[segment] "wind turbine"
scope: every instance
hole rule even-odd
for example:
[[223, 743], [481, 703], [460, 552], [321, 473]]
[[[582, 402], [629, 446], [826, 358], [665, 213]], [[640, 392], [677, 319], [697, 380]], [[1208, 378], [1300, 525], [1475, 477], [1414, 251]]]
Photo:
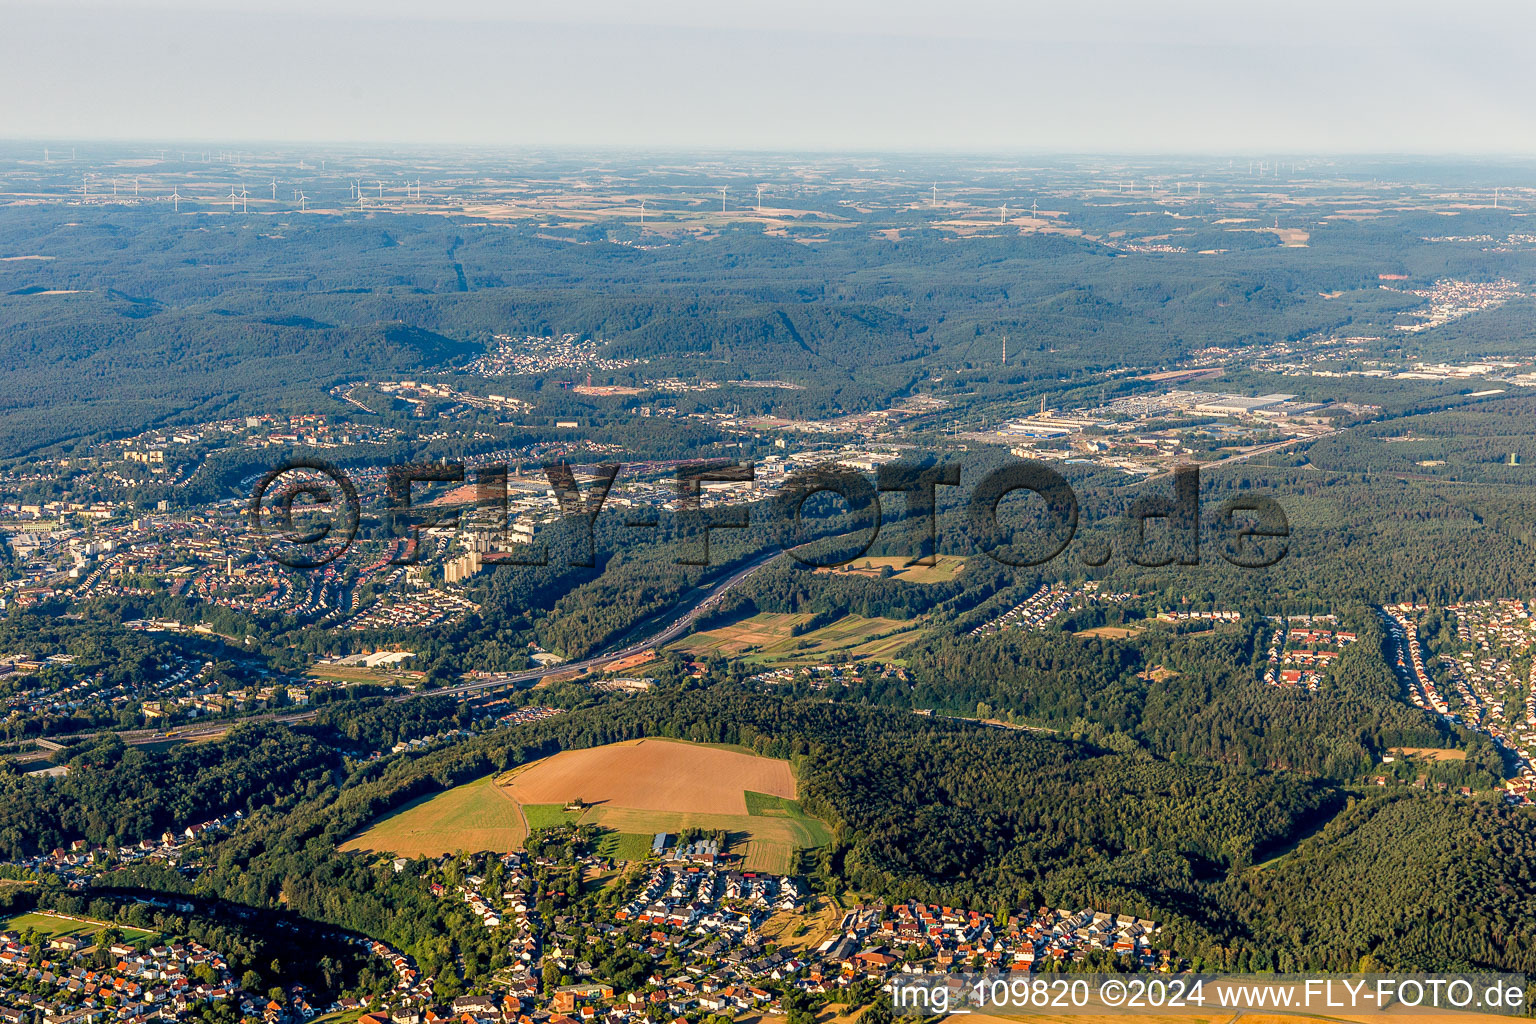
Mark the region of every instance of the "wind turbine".
[[645, 221], [645, 214], [646, 204], [644, 200], [640, 200], [640, 222], [643, 228]]
[[762, 207], [762, 202], [763, 186], [758, 184], [757, 189], [757, 211], [761, 213]]
[[179, 186], [173, 186], [173, 212], [179, 213], [179, 203], [180, 199], [179, 194]]
[[135, 176], [134, 181], [134, 195], [136, 198], [139, 194], [139, 180], [137, 176]]
[[301, 208], [301, 212], [307, 210], [307, 195], [300, 189], [299, 196], [299, 200]]
[[364, 196], [359, 187], [357, 198], [359, 210], [361, 213], [364, 208]]
[[1007, 203], [1004, 203], [1001, 208], [1000, 213], [1000, 224], [1006, 224]]
[[722, 203], [722, 213], [726, 212], [726, 195], [727, 191], [725, 187], [720, 188]]
[[230, 190], [229, 197], [231, 208], [231, 212], [234, 213], [237, 199], [238, 198], [233, 185], [232, 185]]
[[247, 213], [247, 198], [248, 194], [246, 188], [242, 185], [240, 194], [241, 204], [241, 210], [242, 214]]
[[1033, 200], [1031, 210], [1032, 218], [1037, 218], [1038, 204], [1038, 200]]
[[419, 201], [421, 197], [420, 192], [420, 179], [418, 178], [415, 183], [415, 198]]
[[276, 198], [277, 183], [274, 177], [271, 182], [272, 198], [275, 202]]
[[932, 205], [936, 206], [938, 201], [937, 192], [937, 186], [935, 181], [932, 187]]
[[383, 185], [382, 180], [377, 182], [378, 191], [378, 195], [381, 200], [383, 195], [382, 191]]

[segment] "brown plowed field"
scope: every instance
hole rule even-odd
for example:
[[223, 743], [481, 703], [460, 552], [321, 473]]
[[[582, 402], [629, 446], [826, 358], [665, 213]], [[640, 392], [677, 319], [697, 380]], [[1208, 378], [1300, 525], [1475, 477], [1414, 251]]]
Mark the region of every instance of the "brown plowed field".
[[743, 794], [747, 790], [792, 799], [796, 797], [795, 781], [789, 763], [716, 747], [650, 739], [563, 752], [516, 773], [504, 788], [519, 804], [562, 804], [576, 798], [604, 807], [742, 815], [748, 813]]

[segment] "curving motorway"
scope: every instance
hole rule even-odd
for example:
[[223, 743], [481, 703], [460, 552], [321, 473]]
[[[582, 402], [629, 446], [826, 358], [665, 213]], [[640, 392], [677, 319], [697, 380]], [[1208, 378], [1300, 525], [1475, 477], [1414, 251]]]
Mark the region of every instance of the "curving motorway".
[[[532, 683], [552, 674], [587, 671], [664, 645], [684, 635], [699, 617], [721, 602], [728, 593], [755, 572], [784, 556], [784, 552], [776, 552], [753, 560], [710, 588], [706, 594], [656, 633], [619, 649], [577, 661], [497, 676], [451, 687], [407, 692], [391, 697], [393, 701], [404, 701], [426, 696], [462, 696], [481, 691]], [[318, 709], [284, 714], [272, 713], [204, 726], [188, 726], [165, 732], [150, 730], [129, 730], [115, 733], [127, 744], [145, 744], [162, 741], [168, 738], [188, 739], [220, 736], [235, 724], [257, 721], [299, 722], [316, 717]], [[67, 744], [105, 734], [112, 730], [43, 738], [53, 743]], [[17, 761], [34, 760], [47, 756], [48, 751], [39, 751], [13, 759]]]

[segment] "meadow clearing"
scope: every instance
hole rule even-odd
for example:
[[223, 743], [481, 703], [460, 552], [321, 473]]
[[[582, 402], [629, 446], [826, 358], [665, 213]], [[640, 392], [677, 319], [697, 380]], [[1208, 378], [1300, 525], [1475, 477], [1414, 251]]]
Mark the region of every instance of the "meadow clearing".
[[947, 582], [955, 578], [965, 567], [965, 558], [955, 555], [939, 555], [934, 558], [935, 565], [908, 565], [909, 558], [902, 556], [884, 556], [860, 557], [844, 566], [830, 567], [815, 570], [816, 574], [855, 575], [879, 578], [886, 567], [893, 571], [893, 578], [902, 582], [921, 584]]
[[0, 921], [0, 930], [18, 933], [24, 933], [31, 930], [51, 940], [65, 936], [74, 936], [90, 943], [102, 930], [115, 926], [125, 941], [132, 942], [156, 937], [158, 933], [153, 931], [88, 919], [61, 916], [42, 912], [28, 912], [15, 915]]
[[696, 657], [714, 654], [766, 667], [788, 667], [823, 663], [833, 653], [844, 654], [851, 660], [891, 660], [896, 653], [921, 638], [922, 629], [918, 622], [885, 618], [848, 615], [820, 628], [796, 634], [813, 617], [808, 613], [761, 613], [729, 625], [689, 635], [673, 643], [670, 647]]
[[[562, 752], [495, 778], [488, 777], [416, 801], [382, 818], [340, 848], [412, 855], [519, 849], [529, 831], [566, 823], [595, 824], [606, 831], [598, 852], [618, 860], [639, 860], [648, 855], [654, 834], [696, 828], [727, 833], [730, 850], [746, 869], [782, 872], [792, 870], [798, 849], [825, 844], [829, 838], [825, 825], [801, 811], [790, 763], [724, 747], [658, 739], [646, 739]], [[579, 800], [582, 810], [565, 810]]]

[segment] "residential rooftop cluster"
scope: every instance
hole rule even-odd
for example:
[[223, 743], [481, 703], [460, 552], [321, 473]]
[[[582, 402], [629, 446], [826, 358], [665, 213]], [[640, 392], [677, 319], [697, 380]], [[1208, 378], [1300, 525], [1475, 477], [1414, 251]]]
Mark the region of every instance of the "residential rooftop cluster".
[[1449, 279], [1438, 280], [1428, 289], [1410, 289], [1407, 293], [1426, 300], [1428, 307], [1427, 311], [1410, 313], [1411, 321], [1394, 325], [1396, 330], [1413, 333], [1423, 332], [1475, 313], [1497, 307], [1521, 295], [1520, 287], [1514, 282], [1503, 278], [1484, 282]]
[[1284, 688], [1299, 687], [1315, 692], [1320, 688], [1329, 667], [1344, 647], [1356, 640], [1356, 634], [1332, 628], [1335, 622], [1334, 615], [1305, 615], [1277, 619], [1270, 643], [1263, 680], [1267, 684]]
[[1056, 618], [1076, 607], [1085, 607], [1097, 604], [1122, 605], [1141, 596], [1133, 593], [1101, 591], [1099, 581], [1087, 581], [1076, 585], [1060, 582], [1043, 585], [1026, 599], [971, 630], [970, 636], [980, 636], [1000, 632], [1006, 629], [1041, 630], [1047, 629]]
[[932, 967], [953, 971], [968, 966], [991, 970], [1034, 971], [1051, 962], [1066, 963], [1098, 951], [1125, 958], [1142, 969], [1172, 969], [1174, 962], [1170, 951], [1154, 949], [1152, 942], [1159, 929], [1155, 922], [1126, 914], [1117, 915], [1091, 909], [1022, 909], [1000, 924], [991, 913], [913, 902], [896, 905], [879, 914], [869, 932], [861, 934], [857, 927], [845, 929], [842, 939], [826, 951], [834, 960], [839, 952], [846, 954], [862, 941], [877, 940], [905, 952], [914, 949], [930, 952]]
[[704, 936], [732, 935], [744, 939], [774, 911], [793, 912], [803, 904], [806, 894], [804, 884], [792, 878], [749, 872], [713, 871], [713, 859], [719, 852], [706, 850], [709, 840], [694, 844], [695, 851], [683, 851], [679, 859], [685, 862], [698, 856], [704, 868], [656, 865], [632, 899], [615, 911], [615, 920], [640, 922], [649, 925], [663, 925]]
[[194, 1019], [200, 1006], [233, 998], [247, 1017], [259, 1017], [264, 1000], [243, 991], [222, 954], [193, 941], [161, 943], [142, 949], [137, 945], [119, 942], [109, 947], [108, 967], [99, 967], [95, 943], [70, 933], [46, 939], [45, 950], [26, 943], [21, 933], [0, 931], [0, 1008], [0, 1018], [11, 1024], [22, 1024], [30, 1014], [47, 1024], [97, 1024], [108, 1021], [126, 1024]]
[[[1508, 723], [1505, 706], [1522, 683], [1508, 660], [1491, 653], [1442, 652], [1435, 666], [1454, 696], [1444, 697], [1427, 662], [1415, 616], [1429, 610], [1423, 605], [1403, 603], [1383, 607], [1393, 667], [1415, 705], [1432, 712], [1451, 723], [1485, 735], [1502, 750], [1515, 767], [1515, 774], [1504, 783], [1507, 796], [1513, 801], [1527, 804], [1536, 788], [1536, 768], [1532, 764], [1536, 746], [1536, 701], [1529, 695], [1536, 678], [1525, 679], [1524, 712], [1514, 724]], [[1447, 610], [1457, 617], [1459, 634], [1465, 618], [1465, 636], [1485, 639], [1507, 634], [1525, 611], [1524, 604], [1480, 601], [1463, 604]], [[1514, 650], [1506, 650], [1510, 658], [1528, 653], [1535, 644], [1528, 640]]]
[[644, 360], [600, 357], [598, 342], [588, 337], [568, 333], [557, 336], [527, 336], [516, 338], [509, 334], [495, 334], [493, 349], [470, 364], [470, 372], [489, 377], [566, 372], [574, 374], [587, 372], [620, 370], [643, 364]]

